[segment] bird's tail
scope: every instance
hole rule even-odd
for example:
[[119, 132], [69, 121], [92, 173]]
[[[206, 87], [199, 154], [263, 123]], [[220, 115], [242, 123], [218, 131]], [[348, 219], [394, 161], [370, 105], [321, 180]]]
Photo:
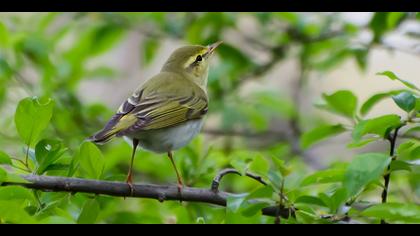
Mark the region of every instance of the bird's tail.
[[90, 137], [85, 140], [88, 141], [93, 142], [99, 144], [103, 144], [107, 142], [113, 138], [117, 133], [118, 131], [114, 130], [116, 129], [106, 130], [104, 129], [96, 133]]
[[124, 130], [134, 124], [136, 120], [135, 116], [119, 114], [117, 112], [111, 119], [102, 130], [101, 130], [92, 136], [86, 139], [86, 141], [90, 141], [99, 144], [103, 144], [107, 142], [117, 135], [120, 131]]
[[118, 114], [115, 114], [102, 130], [99, 131], [90, 137], [86, 139], [86, 141], [90, 141], [99, 144], [103, 144], [107, 142], [113, 138], [120, 130], [121, 129], [118, 129], [117, 125], [122, 116]]

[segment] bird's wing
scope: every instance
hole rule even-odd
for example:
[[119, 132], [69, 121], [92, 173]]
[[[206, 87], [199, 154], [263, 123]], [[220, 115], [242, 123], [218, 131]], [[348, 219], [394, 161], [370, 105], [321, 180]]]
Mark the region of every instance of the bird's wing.
[[121, 105], [116, 115], [119, 116], [118, 120], [113, 126], [119, 130], [119, 135], [123, 135], [140, 130], [145, 130], [158, 129], [176, 125], [189, 120], [200, 118], [207, 113], [208, 103], [207, 94], [196, 84], [188, 80], [177, 75], [165, 74], [153, 78], [153, 84], [145, 85], [136, 90], [137, 91]]

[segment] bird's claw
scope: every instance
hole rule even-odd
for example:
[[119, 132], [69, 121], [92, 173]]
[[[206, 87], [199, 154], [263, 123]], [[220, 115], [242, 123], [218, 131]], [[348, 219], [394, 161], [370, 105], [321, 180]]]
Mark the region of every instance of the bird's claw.
[[[127, 177], [126, 182], [129, 188], [130, 193], [129, 196], [133, 196], [134, 194], [134, 188], [132, 178], [131, 171]], [[125, 196], [124, 199], [126, 198]]]
[[133, 196], [134, 194], [134, 187], [132, 182], [127, 182], [127, 183], [129, 187], [130, 192], [130, 196]]

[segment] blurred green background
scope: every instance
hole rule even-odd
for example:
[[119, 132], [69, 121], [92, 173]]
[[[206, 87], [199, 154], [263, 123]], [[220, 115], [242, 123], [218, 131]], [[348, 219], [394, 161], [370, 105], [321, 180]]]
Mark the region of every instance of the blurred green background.
[[[100, 129], [138, 85], [158, 72], [170, 53], [178, 47], [189, 44], [206, 45], [220, 40], [224, 41], [212, 63], [208, 82], [210, 102], [209, 112], [201, 135], [188, 146], [174, 153], [186, 185], [207, 188], [218, 171], [230, 167], [259, 174], [270, 181], [275, 189], [283, 179], [286, 194], [292, 204], [298, 197], [332, 191], [337, 180], [304, 188], [302, 182], [309, 174], [328, 168], [344, 166], [355, 154], [365, 152], [387, 152], [387, 141], [379, 141], [358, 149], [346, 147], [352, 140], [348, 132], [312, 145], [302, 145], [301, 137], [307, 131], [325, 124], [353, 124], [343, 118], [316, 108], [324, 93], [330, 94], [341, 89], [352, 90], [360, 104], [375, 93], [405, 88], [400, 82], [381, 78], [375, 73], [390, 70], [419, 87], [418, 67], [420, 63], [420, 13], [281, 13], [0, 13], [0, 150], [12, 158], [24, 160], [27, 145], [19, 136], [15, 126], [15, 111], [20, 100], [26, 97], [50, 98], [55, 102], [52, 117], [46, 129], [38, 140], [48, 138], [50, 143], [56, 142], [62, 152], [53, 165], [40, 174], [85, 177], [92, 177], [84, 167], [84, 153], [79, 149], [84, 139]], [[259, 208], [277, 203], [275, 191], [264, 195], [266, 199], [257, 207], [244, 206], [245, 211], [199, 203], [159, 202], [155, 200], [107, 197], [86, 194], [46, 193], [34, 191], [34, 201], [23, 198], [12, 203], [19, 209], [14, 217], [10, 217], [10, 205], [0, 201], [0, 222], [85, 223], [272, 223], [274, 218], [260, 215]], [[92, 151], [100, 179], [123, 181], [128, 167], [131, 149], [129, 144], [121, 138], [113, 141]], [[135, 183], [175, 184], [177, 178], [167, 157], [139, 150], [135, 160]], [[390, 200], [420, 204], [420, 192], [419, 171], [392, 176]], [[227, 176], [222, 183], [221, 189], [234, 193], [247, 193], [260, 189], [260, 184], [245, 177]], [[317, 222], [320, 214], [337, 214], [337, 205], [330, 207], [301, 207], [312, 214], [300, 215], [296, 222]], [[389, 99], [380, 102], [366, 117], [372, 117], [392, 113], [403, 116], [404, 112]], [[366, 194], [365, 200], [379, 201], [379, 189]], [[8, 172], [25, 173], [18, 169], [5, 166]], [[32, 142], [30, 152], [34, 152], [36, 143]], [[278, 170], [287, 169], [286, 173]]]

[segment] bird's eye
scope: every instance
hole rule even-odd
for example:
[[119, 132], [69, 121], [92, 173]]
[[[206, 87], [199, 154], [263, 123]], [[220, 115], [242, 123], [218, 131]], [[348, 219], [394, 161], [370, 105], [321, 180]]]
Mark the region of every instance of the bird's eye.
[[200, 55], [198, 55], [196, 59], [196, 61], [202, 61], [202, 56]]

